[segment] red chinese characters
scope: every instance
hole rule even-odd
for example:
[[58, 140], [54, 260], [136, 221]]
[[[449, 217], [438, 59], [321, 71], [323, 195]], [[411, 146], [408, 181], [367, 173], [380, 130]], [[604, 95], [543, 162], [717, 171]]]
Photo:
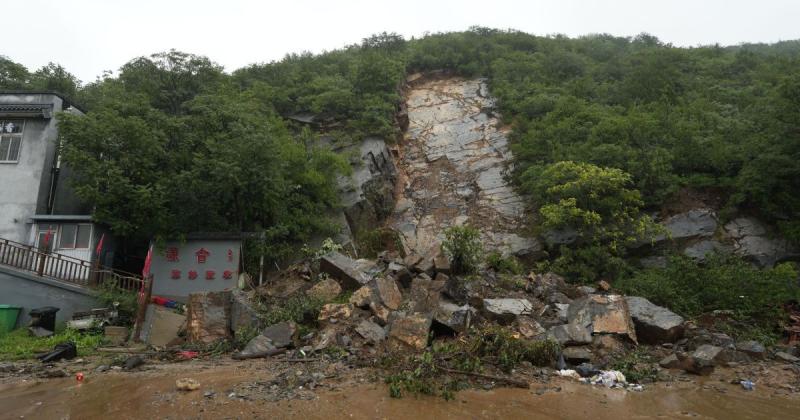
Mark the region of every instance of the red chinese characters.
[[197, 262], [200, 263], [205, 263], [207, 259], [207, 258], [210, 254], [210, 252], [204, 248], [200, 248], [195, 254], [197, 258]]
[[227, 252], [227, 258], [229, 262], [233, 262], [233, 253], [232, 249], [228, 249]]
[[213, 280], [215, 277], [215, 271], [213, 270], [209, 270], [205, 271], [205, 276], [206, 280]]
[[181, 271], [176, 269], [172, 269], [171, 272], [170, 277], [171, 275], [171, 279], [180, 279], [181, 275]]
[[188, 277], [190, 280], [194, 280], [197, 279], [198, 275], [197, 271], [194, 270], [190, 270], [188, 273]]
[[233, 272], [230, 270], [225, 270], [223, 273], [223, 278], [227, 280], [232, 279], [233, 275]]
[[167, 247], [166, 250], [165, 255], [165, 259], [169, 262], [175, 262], [179, 261], [178, 252], [178, 248], [176, 247]]

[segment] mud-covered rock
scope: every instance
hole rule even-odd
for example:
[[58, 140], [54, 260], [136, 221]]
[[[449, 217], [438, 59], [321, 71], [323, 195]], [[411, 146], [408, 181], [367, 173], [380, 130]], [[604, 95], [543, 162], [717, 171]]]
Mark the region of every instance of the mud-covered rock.
[[392, 322], [389, 335], [389, 338], [392, 344], [402, 347], [409, 347], [416, 350], [421, 350], [426, 348], [428, 344], [428, 340], [432, 322], [432, 317], [425, 314], [416, 313], [408, 315], [399, 316]]
[[766, 348], [762, 344], [757, 341], [753, 340], [748, 340], [750, 341], [739, 342], [735, 344], [736, 350], [737, 350], [746, 354], [750, 357], [754, 359], [764, 359], [766, 355]]
[[338, 282], [330, 278], [327, 278], [320, 281], [306, 291], [306, 295], [312, 298], [322, 301], [330, 301], [336, 298], [341, 293], [342, 289]]
[[579, 326], [586, 329], [589, 335], [596, 334], [613, 334], [625, 337], [634, 343], [638, 342], [634, 325], [629, 312], [627, 303], [624, 297], [619, 295], [591, 295], [574, 300], [570, 305], [568, 311], [568, 324]]
[[340, 304], [331, 303], [323, 305], [318, 316], [318, 321], [334, 323], [344, 319], [350, 318], [354, 309], [352, 304]]
[[627, 296], [626, 300], [629, 312], [635, 326], [637, 338], [642, 342], [648, 344], [658, 344], [668, 342], [674, 342], [682, 337], [684, 329], [683, 324], [685, 319], [665, 308], [656, 305], [644, 298], [640, 297]]

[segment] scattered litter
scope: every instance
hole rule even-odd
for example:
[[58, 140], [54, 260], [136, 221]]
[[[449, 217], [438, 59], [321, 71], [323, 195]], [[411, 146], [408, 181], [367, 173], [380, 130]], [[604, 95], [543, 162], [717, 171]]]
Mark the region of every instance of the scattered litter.
[[176, 380], [176, 386], [178, 390], [185, 391], [193, 391], [199, 389], [200, 384], [197, 380], [190, 378], [183, 378]]
[[118, 303], [115, 302], [112, 307], [106, 308], [92, 309], [88, 311], [75, 312], [73, 315], [71, 320], [67, 321], [67, 327], [78, 330], [86, 330], [96, 328], [101, 328], [111, 324], [118, 318]]
[[581, 378], [579, 374], [574, 370], [570, 369], [561, 369], [563, 370], [559, 370], [556, 372], [559, 376], [564, 377], [569, 377], [580, 380]]
[[591, 377], [587, 379], [583, 379], [584, 382], [595, 385], [602, 385], [611, 388], [611, 387], [624, 388], [627, 384], [626, 378], [621, 372], [614, 370], [610, 370], [606, 371], [602, 371], [598, 374]]
[[744, 389], [748, 391], [753, 391], [755, 387], [755, 385], [752, 381], [748, 380], [743, 380], [739, 382], [743, 388]]
[[82, 372], [78, 372], [76, 375], [76, 380], [79, 382], [83, 382], [84, 378], [84, 374]]

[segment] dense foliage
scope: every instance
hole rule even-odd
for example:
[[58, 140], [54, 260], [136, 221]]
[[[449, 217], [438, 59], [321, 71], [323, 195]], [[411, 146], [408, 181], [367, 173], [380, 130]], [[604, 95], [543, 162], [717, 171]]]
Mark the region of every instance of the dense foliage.
[[442, 244], [442, 249], [449, 260], [451, 271], [455, 274], [472, 274], [476, 272], [483, 257], [482, 246], [480, 236], [480, 232], [474, 227], [465, 225], [461, 226], [452, 226], [444, 231], [445, 238]]
[[692, 317], [719, 309], [732, 311], [735, 319], [746, 322], [733, 335], [743, 335], [756, 330], [761, 336], [746, 338], [770, 339], [778, 329], [778, 323], [784, 320], [783, 303], [800, 300], [800, 288], [797, 283], [798, 272], [790, 263], [784, 263], [770, 269], [760, 270], [736, 258], [718, 255], [712, 258], [703, 266], [685, 257], [676, 257], [664, 268], [654, 268], [642, 271], [631, 277], [620, 279], [615, 285], [622, 293], [646, 297], [656, 304], [668, 306], [681, 315]]
[[[264, 231], [267, 235], [268, 255], [285, 255], [290, 244], [331, 227], [322, 215], [336, 204], [334, 178], [347, 170], [345, 160], [317, 146], [346, 144], [373, 135], [390, 138], [399, 132], [393, 116], [400, 105], [399, 89], [406, 74], [441, 69], [460, 75], [487, 77], [505, 123], [513, 126], [512, 148], [516, 158], [515, 180], [523, 191], [545, 193], [545, 197], [533, 195], [543, 227], [571, 228], [587, 234], [575, 244], [549, 249], [555, 266], [573, 277], [586, 278], [617, 274], [625, 249], [646, 222], [638, 212], [658, 210], [684, 188], [705, 191], [727, 203], [726, 213], [747, 210], [778, 226], [786, 236], [800, 243], [800, 95], [800, 42], [722, 47], [677, 48], [645, 34], [630, 38], [605, 35], [543, 37], [477, 27], [463, 32], [433, 34], [410, 40], [386, 32], [366, 39], [360, 44], [321, 54], [293, 54], [277, 62], [252, 65], [227, 74], [209, 59], [173, 51], [135, 59], [122, 67], [116, 77], [108, 75], [84, 86], [54, 63], [33, 73], [6, 58], [0, 59], [0, 89], [58, 89], [75, 96], [91, 111], [86, 119], [62, 116], [66, 160], [82, 175], [76, 190], [97, 208], [95, 217], [123, 235], [165, 235], [199, 229]], [[585, 181], [567, 195], [546, 193], [562, 183], [562, 176], [577, 176]]]

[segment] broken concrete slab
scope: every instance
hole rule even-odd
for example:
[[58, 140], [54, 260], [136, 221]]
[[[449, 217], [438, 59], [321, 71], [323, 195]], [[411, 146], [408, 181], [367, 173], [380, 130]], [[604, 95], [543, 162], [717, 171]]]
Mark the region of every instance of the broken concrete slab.
[[528, 299], [508, 298], [502, 298], [500, 299], [483, 299], [483, 312], [487, 318], [494, 320], [502, 324], [509, 324], [515, 320], [519, 315], [531, 315], [533, 310], [533, 305]]
[[231, 327], [231, 310], [232, 300], [230, 291], [222, 291], [218, 292], [205, 292], [193, 293], [189, 295], [187, 307], [187, 334], [190, 341], [195, 342], [209, 343], [224, 339], [228, 339], [232, 336]]
[[426, 348], [428, 343], [429, 334], [433, 318], [429, 315], [416, 313], [403, 316], [399, 316], [392, 322], [389, 337], [391, 342], [402, 347], [409, 347], [416, 350], [422, 350]]
[[644, 298], [640, 297], [629, 296], [625, 298], [631, 318], [632, 318], [636, 329], [636, 336], [642, 343], [651, 344], [672, 343], [683, 337], [684, 327], [684, 319], [680, 316], [665, 308], [656, 305]]
[[369, 320], [364, 320], [354, 329], [357, 333], [369, 342], [374, 343], [378, 343], [382, 341], [386, 338], [386, 334], [384, 328], [377, 324]]
[[148, 305], [153, 308], [148, 336], [146, 342], [152, 346], [159, 347], [165, 347], [177, 339], [180, 331], [185, 324], [187, 319], [186, 315], [176, 313], [169, 309], [156, 305]]

